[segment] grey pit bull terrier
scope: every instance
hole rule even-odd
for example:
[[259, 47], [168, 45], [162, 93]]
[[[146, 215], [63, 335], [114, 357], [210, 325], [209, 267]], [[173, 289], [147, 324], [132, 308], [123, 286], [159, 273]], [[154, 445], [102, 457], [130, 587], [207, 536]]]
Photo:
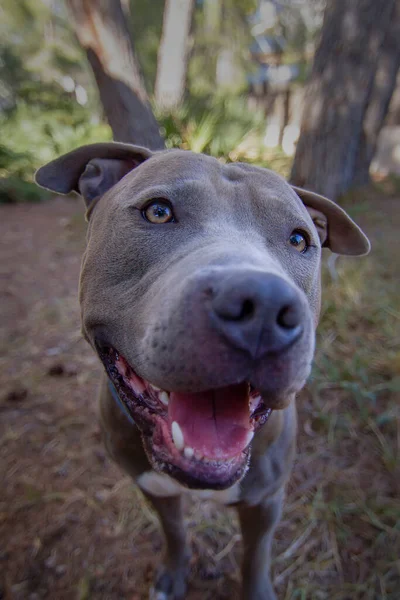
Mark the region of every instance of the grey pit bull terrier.
[[320, 195], [293, 187], [269, 170], [239, 163], [225, 165], [210, 157], [181, 150], [154, 151], [119, 143], [100, 143], [79, 148], [39, 169], [35, 178], [39, 184], [58, 193], [78, 192], [87, 203], [88, 234], [80, 281], [80, 297], [83, 334], [106, 368], [100, 398], [101, 421], [105, 444], [112, 458], [129, 473], [159, 514], [166, 540], [166, 555], [149, 596], [158, 600], [185, 598], [188, 556], [182, 513], [182, 495], [190, 490], [205, 498], [211, 498], [238, 508], [244, 548], [242, 597], [246, 600], [271, 600], [275, 598], [269, 574], [272, 537], [281, 514], [284, 491], [295, 453], [296, 431], [295, 397], [305, 384], [313, 358], [315, 330], [319, 316], [321, 246], [327, 247], [337, 254], [362, 255], [369, 251], [369, 242], [360, 229], [341, 208]]

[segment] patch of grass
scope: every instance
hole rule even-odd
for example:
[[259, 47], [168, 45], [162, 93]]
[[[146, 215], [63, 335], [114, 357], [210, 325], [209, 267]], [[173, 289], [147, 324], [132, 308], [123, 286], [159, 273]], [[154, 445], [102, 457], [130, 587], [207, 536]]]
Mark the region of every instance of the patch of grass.
[[370, 256], [358, 259], [339, 258], [336, 263], [337, 277], [334, 281], [325, 264], [323, 271], [323, 300], [313, 375], [306, 392], [298, 401], [301, 424], [300, 453], [291, 486], [291, 499], [297, 500], [296, 485], [301, 487], [313, 473], [318, 472], [318, 480], [308, 493], [308, 509], [302, 504], [293, 511], [287, 508], [284, 527], [300, 516], [314, 524], [315, 549], [301, 561], [299, 551], [293, 557], [297, 567], [290, 573], [296, 584], [286, 588], [286, 598], [334, 598], [338, 600], [397, 599], [400, 586], [400, 506], [398, 502], [400, 474], [400, 420], [399, 391], [400, 303], [398, 293], [400, 261], [393, 250], [399, 217], [395, 200], [379, 195], [374, 187], [361, 202], [359, 195], [347, 200], [350, 211], [371, 235], [373, 248]]

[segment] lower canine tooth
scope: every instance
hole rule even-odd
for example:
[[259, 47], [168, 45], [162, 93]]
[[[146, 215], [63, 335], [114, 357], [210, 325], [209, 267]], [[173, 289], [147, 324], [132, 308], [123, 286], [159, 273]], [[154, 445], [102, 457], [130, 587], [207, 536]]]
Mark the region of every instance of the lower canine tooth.
[[261, 395], [256, 395], [258, 396], [250, 396], [249, 402], [249, 406], [252, 413], [257, 407], [260, 403], [262, 399]]
[[193, 457], [194, 453], [194, 449], [190, 447], [186, 446], [184, 449], [184, 455], [187, 459], [191, 459]]
[[172, 428], [171, 429], [173, 441], [177, 449], [181, 451], [184, 447], [184, 438], [183, 433], [179, 425], [175, 420], [172, 424]]
[[163, 405], [168, 406], [169, 402], [169, 396], [167, 392], [163, 391], [159, 394], [159, 398]]
[[249, 431], [247, 435], [246, 442], [246, 447], [250, 444], [254, 436], [254, 432], [253, 431]]

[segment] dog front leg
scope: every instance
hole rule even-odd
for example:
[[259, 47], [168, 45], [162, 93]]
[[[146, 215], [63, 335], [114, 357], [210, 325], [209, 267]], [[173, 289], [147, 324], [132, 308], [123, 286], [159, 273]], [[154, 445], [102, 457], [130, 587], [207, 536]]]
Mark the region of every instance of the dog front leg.
[[165, 558], [156, 575], [154, 583], [149, 596], [149, 600], [184, 600], [186, 591], [186, 582], [190, 555], [186, 541], [186, 533], [184, 525], [182, 502], [181, 495], [164, 497], [155, 496], [145, 493], [146, 496], [156, 511], [159, 517], [165, 538]]
[[283, 500], [283, 490], [281, 489], [272, 497], [265, 498], [259, 505], [253, 506], [241, 505], [238, 509], [243, 541], [244, 555], [242, 570], [243, 587], [242, 596], [243, 600], [276, 600], [270, 577], [271, 551], [273, 535], [281, 516]]

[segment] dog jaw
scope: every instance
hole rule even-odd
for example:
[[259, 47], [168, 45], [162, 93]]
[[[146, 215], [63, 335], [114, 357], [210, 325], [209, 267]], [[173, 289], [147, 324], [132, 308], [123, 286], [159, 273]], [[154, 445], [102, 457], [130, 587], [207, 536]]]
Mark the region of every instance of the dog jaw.
[[260, 394], [246, 382], [217, 389], [194, 393], [183, 393], [163, 390], [138, 376], [124, 358], [112, 348], [99, 352], [107, 372], [121, 399], [141, 431], [144, 445], [149, 459], [155, 470], [169, 474], [182, 483], [192, 488], [224, 489], [241, 479], [246, 472], [250, 456], [250, 447], [254, 434], [269, 418], [271, 411], [265, 404]]

